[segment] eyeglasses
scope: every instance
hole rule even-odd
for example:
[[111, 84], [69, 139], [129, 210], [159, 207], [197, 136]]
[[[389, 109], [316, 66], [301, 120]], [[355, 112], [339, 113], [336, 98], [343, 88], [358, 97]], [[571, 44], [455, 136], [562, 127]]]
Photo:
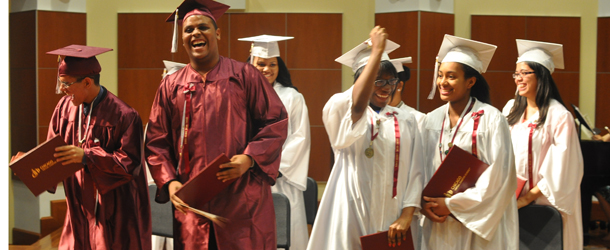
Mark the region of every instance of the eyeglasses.
[[67, 89], [68, 88], [72, 85], [83, 80], [85, 78], [78, 78], [73, 82], [67, 82], [61, 81], [58, 77], [57, 81], [62, 85], [62, 87]]
[[523, 78], [527, 75], [536, 73], [532, 71], [533, 72], [525, 72], [513, 73], [512, 75], [514, 79], [518, 78], [519, 77]]
[[392, 86], [396, 85], [399, 79], [397, 78], [392, 78], [394, 79], [383, 80], [385, 79], [380, 79], [375, 81], [375, 86], [380, 87], [382, 87], [388, 84], [391, 86]]

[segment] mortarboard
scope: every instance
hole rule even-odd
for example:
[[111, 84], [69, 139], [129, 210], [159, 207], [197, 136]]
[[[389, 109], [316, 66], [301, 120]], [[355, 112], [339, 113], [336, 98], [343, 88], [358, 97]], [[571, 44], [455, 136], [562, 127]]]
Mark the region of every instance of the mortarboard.
[[[59, 64], [58, 69], [58, 77], [67, 75], [77, 77], [90, 76], [99, 74], [101, 71], [101, 66], [95, 56], [112, 50], [113, 49], [80, 45], [70, 45], [65, 47], [47, 52], [45, 54], [57, 55], [59, 56], [58, 60]], [[56, 93], [61, 94], [59, 79], [56, 88]], [[61, 61], [61, 56], [66, 57]]]
[[170, 75], [183, 68], [187, 65], [187, 64], [175, 62], [171, 61], [163, 60], [164, 66], [165, 66], [163, 74], [163, 77]]
[[551, 72], [549, 73], [553, 73], [555, 68], [564, 69], [563, 45], [562, 44], [533, 41], [528, 40], [516, 39], [518, 52], [519, 56], [516, 63], [527, 61], [535, 62], [541, 64]]
[[404, 71], [403, 64], [410, 63], [412, 63], [412, 57], [404, 57], [402, 58], [397, 58], [388, 60], [393, 64], [398, 74], [399, 73], [403, 71]]
[[[355, 72], [360, 68], [367, 64], [371, 52], [370, 43], [370, 38], [357, 46], [334, 60], [342, 64], [352, 68], [353, 72]], [[386, 38], [386, 45], [381, 60], [385, 60], [389, 61], [390, 59], [387, 54], [399, 48], [401, 46], [396, 43]]]
[[230, 6], [211, 0], [184, 0], [170, 16], [166, 20], [166, 22], [174, 22], [174, 32], [171, 52], [174, 53], [177, 51], [178, 27], [177, 29], [178, 24], [181, 24], [183, 20], [191, 16], [196, 15], [203, 15], [208, 17], [212, 19], [215, 24], [219, 18], [230, 8]]
[[[446, 34], [440, 48], [438, 53], [437, 62], [443, 63], [446, 62], [457, 62], [462, 63], [471, 67], [480, 73], [484, 73], [487, 69], [489, 65], [497, 46], [477, 41], [454, 36]], [[436, 90], [436, 80], [438, 65], [435, 63], [435, 68], [432, 89], [427, 99], [432, 99]]]
[[264, 35], [257, 36], [244, 38], [239, 38], [238, 41], [248, 41], [252, 42], [251, 48], [250, 55], [266, 59], [280, 56], [280, 52], [278, 44], [278, 41], [282, 41], [292, 39], [295, 37], [282, 36]]

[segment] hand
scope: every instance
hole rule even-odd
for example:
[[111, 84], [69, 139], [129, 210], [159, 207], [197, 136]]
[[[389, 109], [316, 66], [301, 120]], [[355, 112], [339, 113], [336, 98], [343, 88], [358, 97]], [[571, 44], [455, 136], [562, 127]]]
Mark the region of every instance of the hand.
[[436, 198], [424, 197], [425, 200], [431, 202], [433, 202], [437, 204], [437, 207], [433, 208], [431, 208], [432, 212], [433, 212], [438, 215], [442, 216], [446, 216], [450, 214], [452, 214], [451, 213], [447, 207], [445, 201], [446, 198]]
[[178, 181], [173, 181], [169, 184], [168, 188], [170, 199], [176, 209], [184, 214], [186, 214], [187, 208], [181, 204], [185, 204], [188, 205], [175, 195], [176, 191], [180, 189], [183, 185], [183, 184]]
[[386, 39], [388, 38], [388, 34], [386, 33], [385, 28], [381, 28], [380, 26], [375, 26], [371, 31], [369, 35], [371, 39], [371, 42], [372, 50], [375, 50], [383, 52], [385, 48], [386, 44]]
[[521, 197], [517, 199], [517, 203], [518, 209], [519, 209], [530, 204], [531, 202], [524, 196]]
[[25, 155], [25, 153], [20, 151], [18, 152], [17, 153], [17, 154], [11, 157], [10, 163], [12, 163]]
[[412, 219], [413, 214], [415, 209], [414, 207], [403, 208], [401, 215], [395, 222], [390, 225], [388, 232], [388, 240], [389, 246], [394, 247], [397, 245], [400, 246], [402, 241], [406, 241], [407, 237], [407, 230], [409, 229]]
[[249, 155], [239, 154], [241, 155], [235, 155], [232, 157], [230, 162], [219, 165], [221, 170], [217, 174], [218, 179], [224, 182], [241, 177], [252, 165], [252, 161]]
[[62, 165], [66, 165], [72, 163], [79, 163], [83, 164], [83, 159], [84, 151], [82, 148], [72, 145], [64, 145], [66, 146], [62, 146], [55, 148], [56, 153], [53, 156], [57, 158], [57, 161], [62, 163]]
[[[445, 221], [448, 215], [439, 215], [435, 213], [432, 209], [436, 209], [440, 206], [436, 201], [439, 199], [435, 198], [431, 198], [424, 196], [422, 202], [421, 201], [422, 205], [421, 213], [429, 219], [434, 222], [436, 222], [441, 223]], [[443, 202], [444, 204], [444, 199]]]

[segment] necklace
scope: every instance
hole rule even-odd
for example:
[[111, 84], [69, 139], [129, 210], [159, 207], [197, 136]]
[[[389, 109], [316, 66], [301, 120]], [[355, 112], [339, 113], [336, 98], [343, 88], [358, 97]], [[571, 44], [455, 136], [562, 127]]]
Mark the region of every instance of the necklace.
[[468, 114], [472, 109], [474, 105], [475, 101], [475, 99], [471, 99], [469, 107], [464, 114], [460, 116], [460, 121], [456, 127], [455, 126], [455, 131], [451, 140], [448, 144], [447, 146], [448, 146], [447, 150], [443, 151], [442, 139], [445, 128], [444, 123], [445, 125], [446, 115], [443, 120], [442, 125], [439, 141], [439, 146], [438, 144], [441, 161], [442, 163], [443, 159], [443, 153], [447, 155], [452, 146], [453, 148], [453, 143], [457, 134], [458, 131], [462, 123], [465, 119], [465, 114]]
[[[380, 121], [378, 118], [376, 122], [377, 127], [373, 122], [373, 118], [374, 114], [371, 114], [371, 138], [369, 146], [367, 149], [365, 149], [364, 153], [367, 158], [372, 158], [374, 155], [374, 151], [372, 147], [373, 141], [375, 140], [379, 133], [379, 129]], [[376, 130], [376, 133], [373, 132]]]

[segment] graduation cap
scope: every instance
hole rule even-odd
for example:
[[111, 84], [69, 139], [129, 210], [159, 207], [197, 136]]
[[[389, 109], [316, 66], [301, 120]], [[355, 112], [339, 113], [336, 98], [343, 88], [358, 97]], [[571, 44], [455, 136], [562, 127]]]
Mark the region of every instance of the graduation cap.
[[517, 47], [519, 56], [517, 62], [518, 63], [528, 61], [534, 62], [538, 63], [542, 65], [550, 71], [550, 73], [553, 73], [555, 68], [564, 69], [564, 65], [563, 46], [562, 44], [534, 41], [528, 40], [516, 39]]
[[178, 28], [178, 24], [182, 24], [183, 20], [191, 16], [196, 15], [201, 15], [206, 16], [212, 19], [216, 23], [221, 17], [230, 7], [230, 6], [211, 0], [184, 0], [170, 16], [166, 20], [166, 22], [174, 22], [174, 32], [171, 52], [175, 54], [177, 50]]
[[259, 36], [240, 38], [237, 40], [242, 41], [248, 41], [252, 42], [250, 54], [253, 58], [254, 56], [258, 57], [267, 59], [280, 56], [280, 52], [279, 48], [278, 41], [282, 41], [292, 39], [295, 37], [282, 36], [264, 35], [259, 35]]
[[[356, 72], [360, 68], [367, 64], [369, 58], [372, 50], [371, 51], [370, 38], [365, 41], [336, 59], [335, 61], [352, 68], [353, 72]], [[382, 55], [381, 61], [390, 61], [388, 54], [400, 47], [398, 44], [386, 38], [386, 44], [385, 49]]]
[[164, 66], [165, 66], [163, 74], [163, 77], [170, 75], [183, 68], [187, 65], [187, 64], [175, 62], [171, 61], [163, 60]]
[[405, 57], [401, 58], [397, 58], [388, 60], [393, 64], [398, 74], [399, 73], [404, 71], [404, 69], [403, 64], [410, 63], [412, 63], [412, 57]]
[[[480, 73], [484, 73], [487, 69], [489, 65], [497, 46], [477, 41], [454, 36], [446, 34], [440, 48], [438, 53], [437, 62], [443, 63], [446, 62], [457, 62], [462, 63], [471, 67]], [[427, 99], [432, 99], [436, 90], [436, 77], [438, 74], [438, 65], [435, 65], [435, 68], [433, 80], [432, 89]]]
[[[58, 78], [65, 75], [76, 77], [90, 76], [99, 74], [101, 71], [101, 66], [95, 56], [112, 50], [113, 49], [80, 45], [70, 45], [65, 47], [47, 52], [45, 54], [58, 55], [59, 64], [58, 69]], [[58, 79], [55, 93], [60, 94], [60, 90], [61, 84]], [[61, 56], [66, 57], [62, 60]]]

